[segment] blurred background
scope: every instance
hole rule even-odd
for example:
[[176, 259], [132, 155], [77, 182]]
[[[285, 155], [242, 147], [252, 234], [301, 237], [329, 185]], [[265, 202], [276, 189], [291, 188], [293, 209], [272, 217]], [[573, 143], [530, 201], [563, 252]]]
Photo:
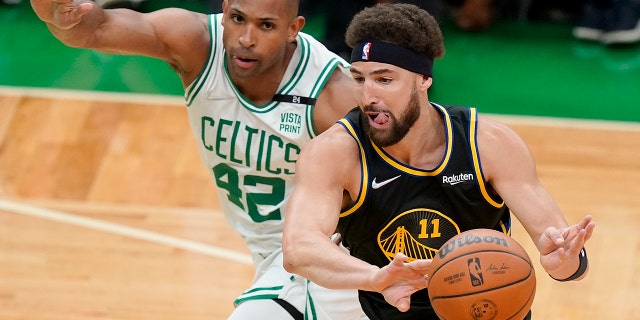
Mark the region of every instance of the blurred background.
[[[605, 8], [606, 1], [578, 0], [557, 1], [543, 0], [450, 0], [430, 1], [408, 0], [425, 8], [437, 18], [443, 30], [447, 53], [435, 65], [433, 86], [429, 98], [437, 103], [475, 106], [483, 113], [639, 122], [640, 118], [640, 46], [639, 4], [635, 1], [613, 0], [609, 2], [621, 8]], [[27, 0], [0, 0], [0, 86], [36, 87], [160, 94], [181, 96], [183, 92], [178, 78], [166, 64], [149, 58], [117, 56], [66, 47], [56, 40], [36, 17]], [[341, 54], [347, 52], [342, 40], [344, 30], [351, 16], [363, 7], [377, 2], [364, 0], [346, 1], [335, 0], [321, 1], [303, 0], [301, 11], [308, 18], [304, 30], [325, 42], [329, 48]], [[182, 7], [199, 12], [220, 12], [220, 0], [97, 0], [104, 7], [127, 7], [144, 12], [166, 7]], [[606, 37], [616, 29], [628, 29], [628, 34], [618, 41]], [[603, 11], [607, 16], [596, 16]], [[620, 23], [612, 27], [611, 21]]]

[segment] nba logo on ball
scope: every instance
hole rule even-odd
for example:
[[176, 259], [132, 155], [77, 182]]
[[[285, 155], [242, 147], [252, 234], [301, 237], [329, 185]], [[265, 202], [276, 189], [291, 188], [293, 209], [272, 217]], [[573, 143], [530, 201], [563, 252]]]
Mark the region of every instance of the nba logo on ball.
[[428, 293], [433, 308], [441, 320], [489, 320], [524, 319], [531, 307], [535, 295], [536, 281], [534, 269], [526, 252], [519, 243], [504, 233], [488, 229], [472, 229], [451, 238], [440, 247], [432, 262], [429, 276]]
[[482, 268], [480, 262], [480, 260], [477, 256], [476, 258], [472, 258], [468, 260], [468, 264], [469, 274], [471, 280], [471, 284], [474, 286], [479, 286], [483, 284], [485, 282], [483, 281]]

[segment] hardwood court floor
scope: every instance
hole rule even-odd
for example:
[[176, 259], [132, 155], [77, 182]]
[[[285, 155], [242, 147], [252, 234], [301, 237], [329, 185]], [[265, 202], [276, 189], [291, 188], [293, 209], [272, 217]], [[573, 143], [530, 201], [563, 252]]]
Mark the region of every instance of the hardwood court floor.
[[[0, 273], [0, 319], [225, 319], [231, 310], [233, 300], [251, 281], [253, 272], [248, 254], [239, 237], [231, 231], [218, 209], [213, 183], [199, 160], [182, 102], [174, 97], [98, 94], [51, 90], [4, 89], [0, 91]], [[581, 282], [557, 283], [543, 273], [531, 241], [516, 222], [513, 233], [533, 258], [537, 273], [538, 288], [533, 310], [535, 319], [640, 319], [637, 298], [640, 294], [640, 196], [640, 126], [632, 124], [498, 117], [514, 128], [528, 142], [537, 161], [541, 179], [555, 197], [571, 224], [586, 214], [592, 214], [599, 225], [588, 246], [591, 265], [589, 277]]]

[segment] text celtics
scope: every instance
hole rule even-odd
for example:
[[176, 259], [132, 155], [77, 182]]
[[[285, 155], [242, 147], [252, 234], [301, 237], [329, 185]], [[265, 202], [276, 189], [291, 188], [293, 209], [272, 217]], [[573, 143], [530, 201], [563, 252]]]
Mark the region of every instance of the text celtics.
[[294, 174], [295, 165], [301, 148], [295, 144], [288, 141], [275, 133], [252, 127], [238, 120], [218, 119], [216, 128], [216, 121], [209, 117], [201, 117], [201, 137], [203, 146], [208, 150], [215, 153], [218, 157], [240, 165], [254, 168], [257, 172], [264, 171], [274, 174]]

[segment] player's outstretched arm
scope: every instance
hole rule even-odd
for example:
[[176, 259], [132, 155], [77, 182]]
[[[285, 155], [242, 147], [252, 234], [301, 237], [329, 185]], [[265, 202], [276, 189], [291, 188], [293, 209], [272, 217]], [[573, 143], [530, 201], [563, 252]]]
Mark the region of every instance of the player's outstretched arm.
[[370, 281], [379, 268], [350, 255], [330, 240], [337, 227], [345, 189], [350, 182], [359, 178], [354, 176], [359, 164], [358, 152], [356, 142], [337, 123], [327, 131], [306, 144], [296, 162], [296, 185], [287, 205], [283, 236], [283, 265], [287, 271], [301, 275], [322, 286], [332, 289], [353, 289], [374, 290]]
[[506, 126], [488, 118], [483, 117], [478, 123], [478, 146], [482, 161], [485, 178], [491, 187], [496, 191], [527, 231], [539, 251], [541, 265], [553, 278], [562, 280], [566, 279], [579, 280], [586, 272], [586, 261], [581, 251], [586, 241], [590, 238], [595, 226], [590, 216], [586, 216], [582, 221], [575, 225], [569, 226], [559, 206], [540, 181], [537, 175], [536, 165], [527, 145], [515, 132]]
[[52, 34], [67, 46], [92, 49], [107, 53], [146, 56], [160, 59], [170, 64], [182, 78], [185, 85], [195, 78], [205, 64], [209, 53], [210, 43], [207, 15], [178, 8], [167, 8], [148, 13], [143, 13], [126, 9], [103, 9], [91, 1], [85, 0], [76, 1], [70, 0], [31, 0], [33, 9], [40, 19], [45, 22]]

